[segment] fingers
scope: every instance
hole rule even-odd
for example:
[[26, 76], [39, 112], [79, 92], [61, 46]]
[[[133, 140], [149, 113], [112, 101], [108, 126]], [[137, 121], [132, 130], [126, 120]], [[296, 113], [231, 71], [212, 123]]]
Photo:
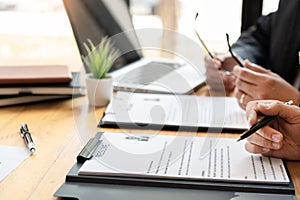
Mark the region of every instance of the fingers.
[[272, 149], [279, 149], [282, 141], [283, 139], [283, 135], [279, 132], [269, 126], [265, 126], [252, 135], [247, 138], [248, 142], [264, 147]]
[[251, 126], [257, 122], [258, 118], [258, 114], [257, 114], [259, 111], [257, 107], [257, 103], [259, 102], [256, 101], [252, 101], [248, 103], [246, 107], [246, 115], [248, 122]]
[[[245, 109], [245, 105], [250, 101], [258, 99], [263, 99], [262, 95], [265, 95], [265, 88], [266, 86], [264, 82], [266, 81], [266, 73], [269, 73], [269, 71], [264, 69], [263, 68], [249, 62], [250, 61], [245, 61], [245, 64], [246, 68], [236, 67], [234, 67], [233, 72], [234, 73], [236, 77], [235, 86], [236, 86], [234, 95], [239, 99], [239, 103], [241, 107]], [[244, 96], [242, 95], [245, 94]]]
[[245, 147], [246, 151], [250, 152], [248, 153], [259, 154], [265, 154], [270, 152], [272, 150], [268, 148], [264, 148], [260, 146], [254, 145], [256, 144], [252, 144], [248, 142], [246, 144], [245, 142]]
[[206, 73], [207, 76], [206, 81], [209, 86], [210, 86], [211, 90], [216, 91], [223, 90], [221, 89], [228, 91], [233, 91], [233, 90], [235, 86], [235, 76], [231, 76], [225, 75], [225, 73], [219, 69], [223, 68], [223, 62], [224, 58], [219, 58], [219, 56], [215, 54], [214, 59], [212, 59], [208, 56], [205, 57]]
[[265, 156], [274, 156], [275, 153], [273, 152], [278, 150], [274, 150], [267, 148], [261, 147], [247, 142], [246, 144], [245, 142], [245, 147], [246, 151], [248, 151], [250, 153], [257, 154], [261, 154]]
[[[252, 74], [255, 72], [252, 72], [248, 69], [243, 69], [240, 67], [234, 67], [233, 72], [236, 75], [235, 88], [234, 94], [236, 98], [240, 100], [239, 102], [241, 107], [245, 107], [245, 106], [249, 101], [254, 100], [252, 92], [257, 91], [258, 84], [257, 86], [257, 77], [256, 77]], [[244, 101], [241, 101], [241, 97], [243, 93], [244, 94], [246, 95], [244, 99]], [[253, 79], [251, 81], [249, 78], [249, 77], [253, 77]], [[250, 81], [246, 81], [249, 79]]]
[[245, 147], [248, 152], [253, 153], [257, 153], [264, 154], [269, 152], [272, 151], [281, 149], [283, 142], [283, 135], [279, 132], [275, 130], [268, 126], [266, 126], [254, 134], [248, 137], [247, 139], [248, 143], [246, 143]]
[[270, 115], [274, 116], [276, 115], [286, 120], [287, 121], [289, 121], [296, 118], [300, 115], [300, 108], [299, 108], [296, 106], [287, 105], [280, 101], [272, 100], [267, 100], [263, 101], [259, 101], [257, 104], [257, 110], [262, 113], [266, 115]]
[[[275, 150], [279, 150], [282, 146], [283, 142], [283, 136], [281, 133], [274, 129], [269, 126], [265, 126], [252, 135], [247, 138], [248, 143], [244, 146], [248, 152], [253, 153], [268, 154], [268, 155]], [[260, 104], [263, 102], [268, 105], [272, 104], [273, 101], [252, 101], [247, 104], [246, 111], [246, 115], [250, 124], [251, 125], [252, 125], [258, 121], [258, 114], [260, 111]]]
[[238, 88], [237, 86], [234, 91], [234, 95], [238, 100], [238, 102], [241, 108], [246, 109], [246, 107], [247, 103], [253, 100], [255, 99], [250, 95], [250, 94], [245, 91], [243, 91], [239, 89]]
[[280, 101], [274, 100], [260, 100], [258, 101], [252, 101], [247, 104], [246, 111], [246, 115], [250, 125], [252, 125], [257, 121], [257, 117], [258, 113], [261, 113], [265, 115], [278, 116], [281, 118], [285, 119], [285, 121], [289, 121], [289, 119], [292, 119], [300, 115], [300, 109], [296, 106], [287, 105]]
[[221, 58], [222, 60], [222, 68], [228, 71], [232, 72], [233, 68], [239, 64], [230, 56], [229, 58], [228, 56], [224, 59], [225, 58]]
[[217, 66], [216, 62], [218, 62], [210, 58], [206, 58], [205, 64], [206, 66], [206, 82], [209, 86], [211, 90], [216, 91], [220, 91], [224, 90], [223, 82], [223, 78], [221, 73], [220, 72], [217, 68]]
[[209, 56], [207, 54], [204, 58], [205, 63], [208, 69], [209, 68], [217, 68], [217, 69], [221, 68], [221, 63], [222, 61], [216, 58], [218, 57], [215, 57], [215, 59], [213, 59]]
[[225, 89], [227, 90], [225, 91], [233, 91], [235, 87], [235, 85], [236, 77], [231, 75], [231, 76], [226, 75], [224, 72], [220, 72], [222, 73], [222, 77]]
[[261, 154], [264, 156], [275, 157], [279, 158], [283, 158], [287, 160], [300, 160], [300, 157], [298, 152], [300, 151], [300, 147], [298, 146], [289, 146], [289, 148], [282, 148], [277, 150], [265, 148], [262, 148], [259, 146], [254, 145], [250, 143], [245, 143], [245, 148], [248, 152], [257, 154]]
[[260, 73], [269, 73], [270, 71], [254, 63], [251, 63], [249, 60], [245, 60], [244, 64], [246, 68], [250, 69], [250, 70]]
[[265, 156], [269, 156], [283, 158], [293, 160], [300, 159], [299, 151], [300, 149], [299, 141], [297, 135], [299, 128], [300, 127], [296, 124], [300, 124], [300, 109], [298, 106], [286, 105], [282, 102], [274, 100], [262, 100], [258, 101], [253, 101], [248, 103], [246, 109], [246, 115], [250, 124], [252, 125], [258, 121], [258, 114], [261, 113], [267, 115], [275, 115], [278, 117], [268, 125], [262, 128], [252, 135], [247, 138], [247, 143], [245, 144], [245, 148], [248, 152], [252, 153], [261, 154]]
[[[258, 80], [263, 80], [265, 79], [265, 75], [263, 74], [269, 73], [269, 71], [262, 68], [256, 65], [256, 67], [254, 64], [250, 64], [249, 61], [246, 61], [245, 63], [247, 67], [246, 68], [242, 68], [237, 66], [233, 68], [233, 72], [236, 77], [243, 82], [249, 83], [255, 85], [260, 81]], [[249, 67], [250, 66], [252, 67]]]

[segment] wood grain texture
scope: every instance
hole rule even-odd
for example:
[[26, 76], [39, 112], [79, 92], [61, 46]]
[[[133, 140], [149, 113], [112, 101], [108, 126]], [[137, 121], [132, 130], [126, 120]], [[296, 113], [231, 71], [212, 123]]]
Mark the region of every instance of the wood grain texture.
[[[98, 131], [127, 131], [131, 133], [141, 132], [137, 130], [101, 129], [97, 128], [97, 124], [103, 113], [104, 108], [95, 108], [88, 105], [87, 101], [87, 97], [81, 97], [73, 100], [67, 100], [31, 105], [1, 108], [0, 123], [0, 145], [24, 146], [24, 143], [18, 132], [21, 122], [27, 122], [37, 149], [36, 153], [31, 156], [27, 159], [4, 179], [0, 183], [0, 199], [25, 199], [40, 200], [38, 199], [51, 200], [58, 199], [52, 196], [58, 188], [64, 183], [65, 176], [76, 161], [76, 157], [87, 140], [91, 137]], [[288, 167], [294, 182], [296, 190], [297, 199], [300, 199], [300, 162], [288, 162]], [[171, 131], [159, 131], [155, 134], [175, 134]], [[239, 137], [235, 134], [222, 134], [223, 137]], [[205, 136], [207, 133], [198, 133], [198, 135]], [[147, 133], [154, 133], [148, 129]]]

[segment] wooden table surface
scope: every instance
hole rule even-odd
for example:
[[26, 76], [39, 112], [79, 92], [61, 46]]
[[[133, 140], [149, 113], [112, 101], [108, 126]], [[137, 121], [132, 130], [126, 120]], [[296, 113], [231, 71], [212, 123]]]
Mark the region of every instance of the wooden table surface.
[[[21, 122], [27, 122], [37, 149], [35, 153], [27, 159], [4, 179], [0, 183], [0, 199], [16, 199], [20, 200], [29, 199], [45, 200], [56, 199], [53, 195], [58, 188], [64, 183], [65, 176], [76, 161], [76, 157], [87, 140], [95, 134], [100, 129], [96, 127], [99, 119], [100, 119], [105, 108], [94, 108], [88, 105], [87, 96], [68, 100], [40, 103], [31, 105], [0, 108], [0, 145], [24, 146], [24, 142], [18, 132]], [[297, 198], [300, 199], [300, 162], [288, 162], [288, 167], [295, 185]], [[225, 137], [238, 137], [238, 134], [224, 134]], [[114, 129], [103, 129], [109, 131], [119, 131]], [[162, 133], [168, 133], [166, 130]]]

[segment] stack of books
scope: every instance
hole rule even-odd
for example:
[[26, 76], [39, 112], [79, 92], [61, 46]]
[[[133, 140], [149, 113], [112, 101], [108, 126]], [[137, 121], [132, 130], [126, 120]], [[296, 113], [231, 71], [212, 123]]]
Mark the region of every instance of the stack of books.
[[80, 82], [80, 76], [79, 72], [70, 72], [68, 66], [60, 65], [50, 65], [48, 66], [0, 66], [0, 107], [20, 104], [38, 102], [49, 100], [62, 99], [66, 99], [70, 98], [84, 95], [85, 91]]

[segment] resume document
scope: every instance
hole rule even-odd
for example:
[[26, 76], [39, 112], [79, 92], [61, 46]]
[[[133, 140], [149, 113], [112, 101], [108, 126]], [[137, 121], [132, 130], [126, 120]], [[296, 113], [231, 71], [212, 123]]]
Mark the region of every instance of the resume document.
[[245, 111], [240, 108], [235, 97], [209, 97], [186, 95], [151, 94], [139, 93], [118, 92], [107, 107], [105, 114], [101, 121], [103, 125], [112, 124], [119, 125], [120, 128], [124, 124], [136, 126], [138, 129], [138, 124], [155, 125], [179, 127], [196, 127], [234, 129], [244, 130], [248, 128], [248, 124], [246, 118]]
[[109, 133], [105, 132], [100, 139], [100, 144], [97, 148], [92, 159], [85, 162], [79, 171], [79, 175], [100, 175], [155, 178], [161, 178], [193, 180], [208, 180], [238, 182], [256, 182], [278, 184], [289, 184], [289, 179], [283, 161], [280, 159], [251, 154], [245, 151], [244, 146], [244, 141], [236, 142], [236, 139], [207, 137], [201, 137], [189, 135], [162, 135], [160, 134], [148, 135], [121, 133]]

